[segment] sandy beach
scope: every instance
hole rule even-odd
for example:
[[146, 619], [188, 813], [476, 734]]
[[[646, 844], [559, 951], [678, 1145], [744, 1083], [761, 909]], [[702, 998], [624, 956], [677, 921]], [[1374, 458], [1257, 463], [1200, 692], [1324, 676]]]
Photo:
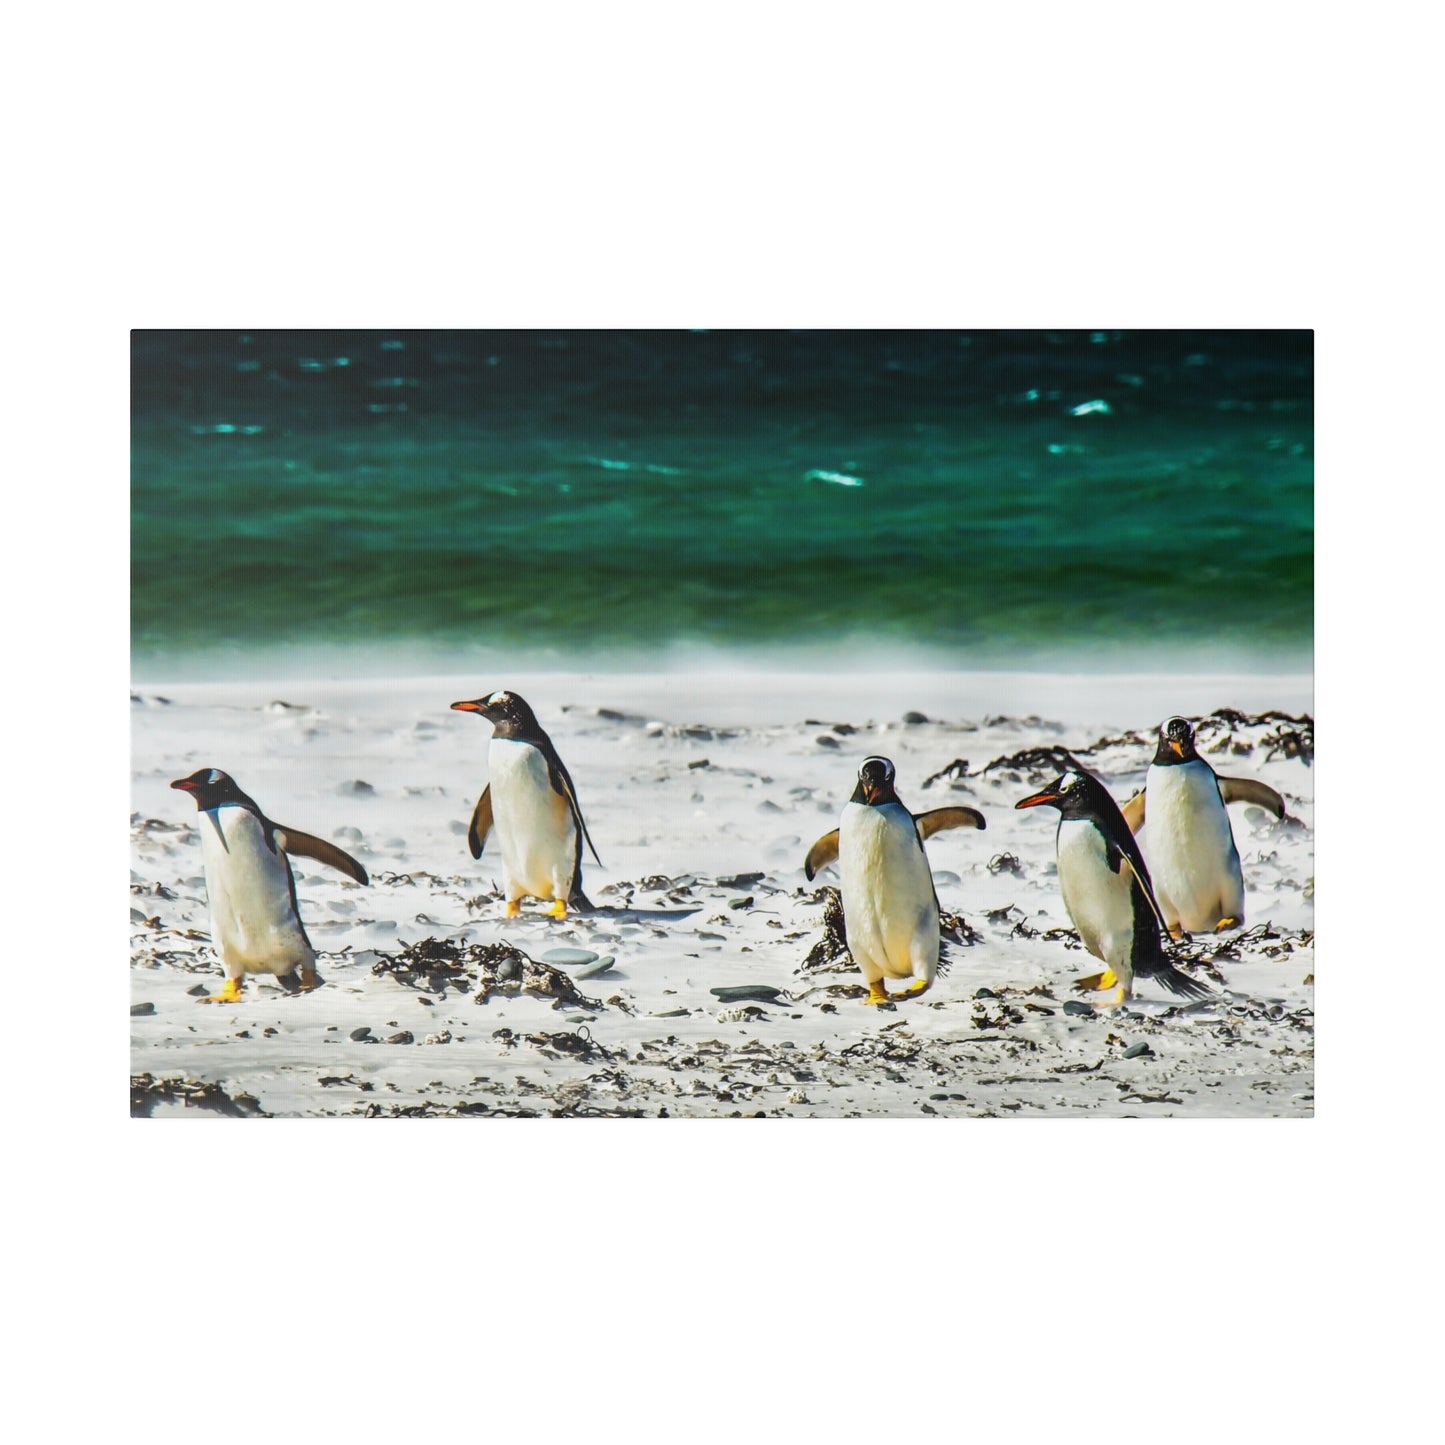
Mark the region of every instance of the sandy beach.
[[[697, 676], [551, 674], [132, 687], [131, 1111], [148, 1117], [213, 1116], [1309, 1117], [1313, 1112], [1313, 770], [1297, 746], [1313, 729], [1280, 719], [1313, 712], [1308, 677], [1119, 677], [1006, 674], [790, 676], [741, 671]], [[1071, 981], [1097, 967], [1072, 936], [1054, 873], [1054, 816], [1014, 812], [1013, 803], [1060, 772], [1063, 749], [1101, 776], [1121, 802], [1142, 784], [1158, 720], [1176, 711], [1201, 718], [1199, 748], [1220, 772], [1262, 778], [1286, 798], [1284, 822], [1246, 805], [1230, 808], [1249, 898], [1244, 931], [1186, 943], [1182, 955], [1213, 996], [1185, 1006], [1145, 980], [1125, 1008], [1081, 1011]], [[960, 802], [982, 810], [988, 830], [943, 832], [927, 844], [946, 927], [940, 978], [923, 996], [882, 1010], [864, 1006], [860, 974], [824, 938], [831, 868], [809, 884], [802, 863], [810, 843], [836, 825], [861, 759], [873, 752], [896, 761], [900, 796], [915, 812]], [[168, 781], [204, 765], [227, 769], [273, 819], [336, 841], [371, 872], [365, 889], [305, 858], [294, 860], [300, 906], [325, 984], [298, 996], [251, 975], [240, 1004], [200, 1003], [222, 980], [212, 949], [195, 809]], [[567, 761], [603, 865], [584, 863], [584, 885], [598, 911], [553, 922], [537, 903], [506, 921], [495, 844], [474, 863], [464, 833], [486, 775], [487, 725], [447, 705], [501, 685], [523, 693]], [[775, 988], [773, 999], [720, 1000], [714, 988]], [[539, 963], [565, 948], [546, 969], [506, 967], [515, 950]]]

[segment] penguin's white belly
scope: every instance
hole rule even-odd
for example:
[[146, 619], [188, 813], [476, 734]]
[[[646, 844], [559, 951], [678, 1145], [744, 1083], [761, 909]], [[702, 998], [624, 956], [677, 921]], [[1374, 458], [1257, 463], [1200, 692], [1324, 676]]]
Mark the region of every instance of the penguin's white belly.
[[1146, 821], [1142, 839], [1155, 889], [1167, 917], [1176, 917], [1187, 931], [1212, 930], [1223, 917], [1244, 918], [1244, 891], [1242, 871], [1228, 815], [1211, 770], [1201, 761], [1168, 766], [1150, 765], [1146, 781]]
[[1057, 842], [1058, 875], [1066, 909], [1086, 948], [1092, 955], [1106, 962], [1126, 982], [1131, 978], [1134, 920], [1132, 897], [1132, 874], [1125, 863], [1117, 875], [1108, 868], [1106, 840], [1097, 827], [1086, 819], [1063, 819], [1060, 823]]
[[568, 899], [576, 863], [576, 827], [568, 802], [552, 788], [546, 758], [540, 750], [522, 741], [492, 738], [488, 756], [494, 826], [500, 844], [509, 897], [526, 895], [543, 899]]
[[913, 819], [900, 804], [873, 807], [850, 802], [845, 808], [839, 831], [839, 860], [841, 891], [849, 950], [869, 983], [880, 977], [933, 979], [939, 948], [939, 920], [930, 867], [919, 843]]
[[283, 853], [268, 848], [261, 822], [247, 808], [225, 805], [199, 815], [213, 943], [231, 978], [246, 973], [285, 974], [314, 962], [315, 953], [307, 940], [293, 904], [289, 868]]

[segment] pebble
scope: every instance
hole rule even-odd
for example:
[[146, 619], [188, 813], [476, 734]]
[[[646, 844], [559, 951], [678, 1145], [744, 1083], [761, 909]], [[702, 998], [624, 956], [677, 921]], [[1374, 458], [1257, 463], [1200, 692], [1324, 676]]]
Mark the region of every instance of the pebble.
[[783, 991], [779, 988], [766, 985], [746, 985], [742, 986], [712, 987], [709, 991], [722, 1002], [729, 1003], [751, 1001], [770, 1003], [775, 1001]]
[[500, 982], [509, 981], [520, 976], [520, 966], [519, 961], [513, 958], [507, 958], [499, 965], [496, 971], [496, 979]]
[[836, 737], [829, 735], [820, 735], [816, 737], [815, 741], [818, 746], [833, 749], [838, 749], [841, 745]]
[[1091, 1016], [1094, 1011], [1090, 1004], [1083, 1001], [1070, 999], [1065, 1001], [1062, 1007], [1065, 1014], [1080, 1016]]
[[1153, 1052], [1146, 1041], [1140, 1041], [1126, 1048], [1121, 1057], [1125, 1059], [1150, 1056]]
[[369, 1041], [371, 1038], [371, 1031], [370, 1026], [363, 1025], [351, 1031], [348, 1037], [354, 1042]]
[[925, 724], [931, 721], [926, 715], [920, 712], [910, 710], [904, 714], [902, 720], [904, 724], [911, 726]]
[[729, 900], [727, 905], [730, 910], [740, 910], [750, 908], [754, 905], [754, 897], [750, 894], [739, 898]]
[[188, 995], [199, 997], [207, 995], [209, 991], [208, 986], [204, 984], [198, 984], [187, 990]]
[[685, 1017], [691, 1012], [686, 1007], [667, 1011], [655, 1012], [651, 1016], [662, 1018]]
[[134, 1004], [130, 1006], [130, 1016], [134, 1017], [154, 1015], [156, 1011], [154, 1003], [150, 1002], [143, 1002]]
[[584, 980], [604, 974], [612, 968], [615, 962], [615, 956], [610, 955], [601, 958], [597, 962], [577, 969], [573, 977], [580, 980]]
[[974, 999], [993, 999], [999, 997], [994, 991], [986, 987], [981, 987], [975, 991]]
[[598, 959], [599, 955], [595, 952], [575, 947], [558, 947], [541, 954], [542, 961], [554, 965], [575, 965], [588, 964]]
[[414, 1036], [409, 1030], [402, 1030], [386, 1038], [386, 1042], [390, 1044], [412, 1044], [414, 1041]]

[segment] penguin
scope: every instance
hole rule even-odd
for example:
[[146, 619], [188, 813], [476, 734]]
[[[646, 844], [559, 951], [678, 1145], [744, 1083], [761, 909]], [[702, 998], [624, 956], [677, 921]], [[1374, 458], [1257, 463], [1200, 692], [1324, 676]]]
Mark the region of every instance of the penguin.
[[1149, 820], [1144, 845], [1154, 873], [1156, 893], [1172, 936], [1177, 938], [1185, 931], [1223, 931], [1243, 925], [1246, 917], [1242, 869], [1225, 804], [1233, 802], [1255, 802], [1280, 819], [1285, 815], [1284, 801], [1275, 790], [1256, 780], [1220, 777], [1196, 751], [1194, 731], [1188, 720], [1174, 715], [1160, 725], [1156, 752], [1146, 775], [1145, 788], [1123, 808], [1125, 819], [1135, 833]]
[[480, 858], [488, 835], [494, 826], [500, 843], [506, 888], [506, 917], [518, 917], [523, 896], [552, 901], [551, 916], [564, 920], [568, 906], [590, 912], [593, 906], [582, 891], [581, 871], [582, 845], [584, 837], [595, 861], [600, 862], [580, 809], [573, 783], [554, 746], [524, 698], [504, 689], [473, 700], [451, 703], [452, 710], [477, 713], [495, 725], [488, 752], [489, 781], [474, 810], [467, 836], [472, 858]]
[[1016, 810], [1050, 804], [1061, 812], [1057, 835], [1057, 868], [1064, 904], [1088, 951], [1108, 965], [1104, 972], [1077, 980], [1077, 987], [1088, 989], [1118, 988], [1113, 1004], [1131, 997], [1135, 977], [1151, 977], [1176, 995], [1193, 998], [1206, 997], [1209, 990], [1167, 960], [1160, 933], [1164, 920], [1139, 848], [1114, 798], [1097, 778], [1081, 770], [1070, 770], [1045, 789], [1016, 803]]
[[335, 868], [365, 887], [370, 879], [361, 864], [331, 843], [267, 819], [255, 801], [223, 770], [202, 767], [189, 776], [172, 781], [170, 787], [193, 795], [198, 809], [213, 945], [221, 959], [227, 979], [222, 991], [204, 1002], [239, 1002], [245, 973], [275, 975], [287, 989], [294, 988], [293, 975], [299, 975], [299, 990], [308, 992], [320, 983], [314, 965], [316, 955], [300, 919], [295, 885], [288, 855], [306, 856]]
[[[821, 868], [837, 859], [841, 876], [841, 896], [848, 948], [870, 989], [865, 1003], [877, 1005], [926, 992], [936, 975], [939, 952], [939, 906], [923, 840], [939, 830], [957, 827], [986, 828], [984, 817], [971, 807], [951, 807], [913, 816], [895, 793], [895, 766], [888, 758], [869, 756], [860, 767], [854, 792], [843, 812], [840, 827], [818, 839], [805, 858], [805, 872], [810, 882]], [[915, 980], [897, 996], [888, 994], [884, 978]]]

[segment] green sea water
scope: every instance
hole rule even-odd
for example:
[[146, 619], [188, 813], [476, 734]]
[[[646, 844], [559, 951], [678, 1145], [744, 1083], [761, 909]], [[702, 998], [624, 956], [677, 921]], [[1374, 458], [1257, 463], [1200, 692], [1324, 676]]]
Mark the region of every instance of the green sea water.
[[353, 332], [136, 332], [133, 339], [132, 640], [135, 670], [156, 675], [322, 651], [413, 662], [418, 670], [504, 657], [514, 665], [638, 665], [700, 651], [938, 659], [955, 668], [1108, 663], [1186, 671], [1232, 659], [1309, 662], [1313, 604], [1313, 344], [1309, 333], [1169, 332]]

